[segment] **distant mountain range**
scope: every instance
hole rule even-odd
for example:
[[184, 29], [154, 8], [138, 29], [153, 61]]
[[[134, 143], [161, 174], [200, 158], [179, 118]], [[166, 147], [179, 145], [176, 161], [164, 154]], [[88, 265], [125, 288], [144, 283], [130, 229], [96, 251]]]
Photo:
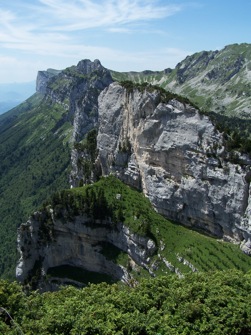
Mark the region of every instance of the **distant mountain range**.
[[31, 81], [33, 82], [19, 83], [14, 83], [0, 84], [0, 114], [4, 113], [15, 107], [27, 99], [33, 94], [34, 94], [36, 89], [35, 86], [35, 81]]
[[163, 71], [155, 72], [151, 71], [135, 72], [124, 72], [124, 73], [112, 71], [112, 75], [115, 80], [131, 80], [141, 83], [146, 81], [187, 97], [202, 110], [213, 111], [225, 116], [237, 116], [244, 119], [250, 118], [251, 114], [251, 44], [234, 44], [226, 46], [224, 49], [213, 51], [202, 51], [187, 57], [176, 66], [175, 69], [167, 69]]

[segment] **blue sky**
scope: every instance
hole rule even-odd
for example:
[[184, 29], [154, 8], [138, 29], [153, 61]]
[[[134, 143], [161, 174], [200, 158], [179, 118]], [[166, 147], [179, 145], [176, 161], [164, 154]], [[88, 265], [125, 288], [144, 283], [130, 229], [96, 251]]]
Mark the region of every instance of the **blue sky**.
[[23, 82], [35, 80], [37, 71], [49, 68], [62, 69], [72, 65], [76, 65], [81, 59], [99, 59], [104, 66], [110, 69], [120, 71], [162, 70], [169, 67], [174, 68], [176, 64], [188, 55], [204, 50], [216, 50], [233, 43], [251, 43], [251, 0], [138, 0], [0, 0], [0, 83], [15, 82]]

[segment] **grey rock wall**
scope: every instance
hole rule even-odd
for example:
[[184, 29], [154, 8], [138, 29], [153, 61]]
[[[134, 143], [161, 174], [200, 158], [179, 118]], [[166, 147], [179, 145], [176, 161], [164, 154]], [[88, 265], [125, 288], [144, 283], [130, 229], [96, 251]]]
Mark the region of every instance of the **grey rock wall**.
[[49, 81], [54, 77], [58, 75], [61, 71], [59, 70], [48, 69], [47, 71], [38, 71], [36, 82], [36, 91], [42, 94], [46, 94]]
[[248, 177], [251, 165], [247, 161], [241, 165], [229, 162], [229, 155], [226, 151], [222, 135], [215, 128], [208, 117], [199, 114], [197, 110], [174, 100], [165, 103], [159, 103], [157, 91], [152, 93], [135, 90], [129, 93], [117, 83], [113, 83], [99, 95], [99, 121], [98, 146], [99, 154], [97, 162], [101, 168], [103, 175], [113, 173], [128, 184], [141, 189], [147, 195], [158, 212], [169, 218], [196, 229], [202, 230], [220, 238], [241, 242], [243, 249], [248, 253], [250, 233], [250, 195]]
[[[139, 236], [130, 232], [128, 228], [121, 224], [114, 225], [111, 221], [101, 222], [95, 222], [85, 215], [75, 217], [71, 220], [55, 220], [54, 217], [53, 209], [50, 209], [50, 218], [51, 222], [49, 230], [45, 228], [46, 217], [48, 221], [48, 216], [43, 212], [37, 212], [25, 223], [21, 225], [18, 231], [18, 249], [20, 257], [16, 271], [16, 276], [19, 281], [23, 283], [31, 281], [32, 277], [37, 276], [38, 286], [41, 284], [46, 290], [45, 280], [48, 270], [58, 266], [67, 265], [89, 271], [111, 276], [114, 280], [119, 280], [128, 283], [132, 277], [125, 267], [106, 257], [102, 250], [102, 243], [106, 243], [117, 248], [127, 254], [131, 260], [141, 267], [148, 268], [149, 258], [156, 250], [156, 245], [151, 239]], [[51, 276], [48, 285], [55, 279]], [[37, 268], [39, 271], [39, 276], [35, 273]], [[83, 283], [86, 279], [83, 277]]]

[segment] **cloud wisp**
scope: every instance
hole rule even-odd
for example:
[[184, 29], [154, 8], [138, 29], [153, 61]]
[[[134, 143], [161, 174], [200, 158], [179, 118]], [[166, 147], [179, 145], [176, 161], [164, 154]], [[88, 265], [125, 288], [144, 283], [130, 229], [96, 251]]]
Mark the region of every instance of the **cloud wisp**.
[[[70, 65], [83, 58], [93, 59], [98, 58], [107, 66], [115, 65], [116, 69], [128, 70], [130, 64], [136, 71], [137, 65], [147, 65], [147, 58], [152, 63], [156, 64], [156, 58], [158, 54], [163, 54], [164, 47], [151, 53], [146, 45], [144, 54], [144, 46], [134, 42], [133, 48], [130, 39], [127, 46], [122, 39], [131, 35], [135, 42], [137, 35], [140, 42], [144, 34], [149, 40], [149, 36], [166, 34], [167, 32], [155, 27], [155, 23], [165, 19], [176, 14], [185, 8], [181, 5], [177, 5], [158, 0], [77, 0], [73, 1], [65, 0], [26, 0], [22, 2], [14, 0], [10, 3], [6, 3], [0, 6], [0, 58], [6, 60], [9, 56], [12, 62], [17, 68], [22, 69], [22, 61], [27, 72], [28, 64], [32, 59], [31, 69], [36, 64], [48, 64], [48, 67], [58, 64], [57, 68], [64, 68], [66, 63]], [[0, 76], [8, 72], [0, 65]], [[181, 49], [177, 54], [183, 53]], [[119, 39], [120, 35], [124, 37]]]
[[44, 8], [39, 7], [57, 20], [53, 28], [54, 30], [65, 31], [70, 31], [83, 30], [93, 28], [101, 28], [122, 26], [137, 22], [137, 23], [156, 19], [161, 19], [173, 15], [182, 9], [182, 7], [177, 5], [158, 5], [158, 1], [126, 0], [121, 0], [117, 1], [111, 0], [94, 1], [86, 0], [79, 0], [71, 3], [71, 2], [64, 0], [40, 0], [41, 4], [43, 4]]
[[[59, 44], [66, 47], [72, 43], [75, 38], [72, 33], [80, 31], [95, 29], [105, 29], [110, 32], [125, 33], [130, 31], [130, 25], [134, 23], [140, 24], [150, 20], [159, 19], [172, 15], [181, 10], [181, 6], [172, 5], [164, 6], [158, 5], [156, 1], [128, 0], [103, 0], [99, 1], [79, 0], [72, 2], [64, 0], [41, 0], [36, 4], [31, 4], [17, 5], [17, 11], [0, 10], [0, 42], [2, 47], [21, 50], [33, 51], [38, 54], [49, 49], [50, 51], [62, 49]], [[133, 30], [135, 33], [135, 26]]]

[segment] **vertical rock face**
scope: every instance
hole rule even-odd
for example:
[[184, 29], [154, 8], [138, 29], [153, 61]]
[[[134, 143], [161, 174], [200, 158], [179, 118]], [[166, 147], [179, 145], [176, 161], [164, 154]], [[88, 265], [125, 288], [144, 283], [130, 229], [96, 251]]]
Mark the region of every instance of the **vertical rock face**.
[[[82, 74], [79, 84], [73, 88], [70, 100], [70, 104], [71, 114], [74, 114], [73, 130], [72, 141], [77, 143], [82, 141], [87, 133], [95, 127], [97, 127], [98, 115], [98, 97], [101, 91], [111, 83], [112, 79], [109, 71], [102, 66], [98, 60], [92, 62], [88, 60], [83, 60], [77, 64], [77, 71]], [[71, 186], [78, 186], [80, 181], [82, 178], [82, 172], [78, 167], [78, 161], [86, 155], [75, 148], [72, 151], [71, 161], [72, 159], [72, 169], [70, 179]]]
[[[53, 288], [53, 282], [60, 282], [61, 279], [55, 276], [55, 271], [60, 266], [69, 266], [76, 269], [84, 269], [85, 271], [109, 276], [112, 280], [128, 282], [131, 278], [130, 274], [125, 267], [115, 262], [115, 256], [117, 251], [128, 254], [129, 259], [142, 267], [146, 267], [150, 257], [157, 250], [154, 242], [148, 238], [139, 236], [131, 233], [128, 228], [121, 224], [114, 224], [110, 221], [95, 221], [86, 215], [78, 215], [66, 221], [54, 218], [54, 209], [51, 208], [44, 211], [35, 213], [27, 223], [21, 225], [18, 232], [18, 247], [21, 258], [16, 269], [16, 276], [19, 281], [23, 283], [34, 281], [36, 286], [46, 290]], [[64, 282], [71, 282], [71, 274], [64, 273]], [[110, 255], [114, 251], [113, 260], [106, 257], [105, 251], [108, 247]], [[78, 284], [88, 283], [88, 279], [83, 274], [81, 279]], [[47, 276], [54, 269], [54, 275]], [[64, 210], [64, 216], [68, 215]], [[76, 280], [73, 284], [77, 284]]]
[[202, 230], [218, 237], [232, 239], [236, 241], [243, 241], [243, 249], [248, 252], [251, 229], [249, 218], [250, 214], [249, 177], [250, 162], [243, 161], [241, 165], [231, 163], [226, 152], [222, 135], [215, 128], [208, 118], [199, 114], [196, 109], [173, 100], [166, 103], [159, 103], [158, 93], [135, 90], [129, 92], [117, 83], [113, 83], [99, 95], [99, 131], [97, 141], [99, 153], [98, 160], [103, 174], [115, 173], [120, 179], [133, 186], [141, 189], [149, 198], [157, 211], [170, 218], [191, 227]]
[[[201, 115], [193, 108], [173, 100], [168, 103], [160, 103], [159, 93], [135, 90], [128, 91], [117, 83], [112, 83], [110, 72], [101, 65], [99, 61], [82, 60], [77, 65], [62, 71], [50, 70], [38, 73], [37, 87], [40, 92], [45, 94], [45, 98], [65, 106], [68, 111], [68, 119], [73, 122], [72, 143], [81, 144], [87, 133], [94, 128], [98, 128], [97, 147], [99, 154], [95, 167], [104, 175], [115, 173], [126, 183], [144, 191], [158, 211], [167, 217], [217, 236], [232, 238], [239, 241], [244, 240], [243, 247], [247, 252], [249, 245], [251, 201], [249, 194], [249, 162], [245, 161], [240, 165], [229, 162], [222, 136], [214, 127], [207, 117]], [[70, 186], [78, 186], [83, 179], [84, 167], [78, 162], [85, 161], [87, 154], [80, 146], [73, 146], [71, 157], [72, 167], [70, 178]]]
[[74, 112], [74, 118], [73, 141], [81, 141], [84, 135], [95, 126], [97, 125], [98, 115], [98, 97], [100, 92], [112, 82], [111, 76], [108, 70], [103, 67], [97, 59], [93, 62], [87, 60], [82, 60], [77, 64], [76, 70], [84, 77], [80, 77], [80, 81], [78, 85], [76, 85], [72, 91], [71, 100], [71, 108]]
[[38, 71], [38, 73], [36, 83], [36, 91], [42, 94], [45, 94], [47, 90], [47, 86], [50, 80], [62, 71], [58, 70], [49, 69], [46, 71]]

